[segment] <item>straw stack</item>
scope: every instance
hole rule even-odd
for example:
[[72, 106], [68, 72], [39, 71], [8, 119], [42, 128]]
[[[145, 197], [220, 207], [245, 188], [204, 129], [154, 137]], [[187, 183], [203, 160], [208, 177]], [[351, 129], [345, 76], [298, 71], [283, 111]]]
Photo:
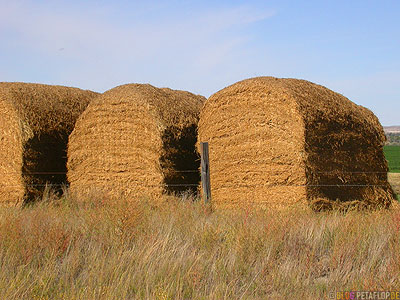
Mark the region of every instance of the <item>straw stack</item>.
[[355, 104], [343, 96], [324, 87], [304, 80], [258, 77], [236, 83], [212, 95], [205, 104], [202, 110], [199, 123], [199, 141], [208, 141], [210, 148], [210, 166], [212, 193], [212, 201], [216, 207], [242, 207], [251, 206], [276, 208], [309, 205], [316, 210], [338, 207], [387, 207], [391, 204], [394, 194], [387, 180], [387, 164], [383, 152], [385, 137], [382, 126], [371, 111]]
[[0, 88], [0, 203], [14, 205], [40, 197], [46, 183], [55, 184], [61, 184], [66, 182], [66, 151], [68, 136], [71, 132], [78, 117], [83, 111], [91, 99], [95, 97], [97, 93], [69, 87], [22, 83], [11, 83], [1, 82]]
[[187, 184], [196, 184], [199, 180], [199, 174], [195, 172], [185, 172], [198, 169], [199, 163], [195, 147], [197, 136], [197, 126], [200, 110], [205, 98], [188, 92], [171, 90], [166, 88], [160, 89], [147, 84], [128, 84], [111, 89], [91, 103], [78, 121], [69, 141], [68, 156], [68, 176], [71, 192], [78, 195], [83, 199], [89, 194], [102, 192], [112, 197], [130, 197], [134, 199], [145, 196], [154, 199], [160, 199], [163, 193], [181, 191], [190, 188]]

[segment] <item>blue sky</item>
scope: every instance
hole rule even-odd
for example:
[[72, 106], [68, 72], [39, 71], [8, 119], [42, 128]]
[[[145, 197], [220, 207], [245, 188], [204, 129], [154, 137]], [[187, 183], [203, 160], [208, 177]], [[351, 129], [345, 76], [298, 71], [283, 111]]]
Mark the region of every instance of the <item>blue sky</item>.
[[136, 82], [181, 89], [208, 96], [230, 84], [249, 77], [262, 76], [290, 77], [305, 79], [325, 86], [344, 95], [356, 103], [370, 108], [379, 118], [383, 125], [400, 125], [400, 0], [354, 1], [350, 0], [286, 1], [99, 1], [0, 0], [0, 81], [21, 81], [74, 86], [101, 92], [121, 84]]

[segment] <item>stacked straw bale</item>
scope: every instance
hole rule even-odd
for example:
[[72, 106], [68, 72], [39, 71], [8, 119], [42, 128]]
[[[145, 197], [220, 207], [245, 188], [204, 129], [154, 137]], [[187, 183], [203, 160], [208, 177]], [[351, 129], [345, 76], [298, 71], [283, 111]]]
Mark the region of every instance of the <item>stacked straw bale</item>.
[[236, 83], [212, 95], [205, 104], [200, 115], [199, 128], [199, 141], [208, 141], [210, 149], [210, 165], [212, 201], [216, 207], [240, 207], [249, 206], [281, 208], [285, 207], [310, 205], [315, 210], [327, 209], [335, 207], [389, 207], [394, 197], [393, 192], [387, 180], [388, 167], [383, 152], [385, 137], [382, 126], [371, 111], [355, 104], [343, 96], [324, 87], [304, 80], [258, 77]]
[[177, 91], [165, 88], [160, 89], [147, 84], [127, 84], [109, 90], [92, 102], [76, 123], [76, 127], [70, 137], [68, 151], [68, 176], [71, 192], [84, 200], [88, 195], [99, 192], [108, 195], [112, 198], [121, 196], [133, 199], [140, 197], [150, 197], [157, 202], [165, 192], [175, 192], [188, 189], [187, 184], [195, 184], [199, 182], [199, 172], [185, 172], [192, 170], [198, 170], [199, 162], [195, 146], [197, 139], [197, 126], [200, 110], [206, 98], [183, 91]]
[[12, 83], [0, 82], [0, 198], [0, 204], [17, 205], [24, 201], [30, 201], [41, 195], [46, 184], [60, 184], [66, 182], [66, 152], [68, 137], [72, 130], [76, 120], [86, 107], [89, 101], [98, 94], [96, 93], [68, 87], [23, 83]]

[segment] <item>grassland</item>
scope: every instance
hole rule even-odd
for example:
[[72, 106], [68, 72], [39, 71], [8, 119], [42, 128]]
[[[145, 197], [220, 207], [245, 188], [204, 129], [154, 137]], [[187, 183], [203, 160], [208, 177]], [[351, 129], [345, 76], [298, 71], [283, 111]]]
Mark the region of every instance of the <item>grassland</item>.
[[[398, 290], [400, 286], [400, 210], [398, 206], [388, 211], [332, 213], [314, 213], [308, 210], [284, 211], [279, 212], [267, 211], [256, 212], [245, 208], [241, 211], [213, 211], [191, 196], [170, 197], [162, 208], [154, 207], [145, 199], [135, 203], [123, 200], [114, 202], [101, 195], [95, 195], [87, 205], [66, 194], [61, 199], [48, 192], [43, 201], [21, 209], [13, 207], [0, 207], [0, 299], [192, 299], [327, 299], [329, 292], [349, 290]], [[385, 147], [385, 153], [393, 172], [394, 165], [400, 166], [398, 148]], [[389, 179], [396, 191], [400, 193], [400, 173], [389, 173]]]
[[385, 156], [388, 162], [389, 168], [389, 172], [388, 177], [389, 181], [397, 195], [397, 198], [400, 202], [400, 146], [386, 145], [384, 149]]
[[172, 198], [161, 208], [152, 207], [146, 200], [133, 204], [122, 200], [116, 203], [99, 196], [92, 199], [92, 204], [83, 204], [68, 196], [59, 199], [51, 199], [23, 209], [13, 208], [0, 208], [0, 299], [220, 299], [326, 299], [329, 291], [340, 290], [394, 290], [400, 288], [400, 209], [365, 213], [351, 212], [346, 214], [334, 213], [313, 213], [307, 210], [272, 212], [255, 212], [245, 208], [241, 212], [214, 211], [189, 197]]
[[385, 156], [388, 162], [389, 168], [389, 172], [394, 173], [400, 173], [400, 146], [388, 145], [384, 147], [384, 150]]

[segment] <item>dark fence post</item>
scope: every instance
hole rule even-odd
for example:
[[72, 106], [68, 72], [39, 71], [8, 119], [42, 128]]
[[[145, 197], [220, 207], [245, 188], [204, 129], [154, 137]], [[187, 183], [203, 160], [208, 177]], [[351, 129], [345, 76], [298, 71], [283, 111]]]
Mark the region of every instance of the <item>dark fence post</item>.
[[201, 156], [201, 177], [203, 193], [203, 198], [205, 203], [207, 203], [211, 201], [211, 190], [210, 181], [209, 160], [209, 147], [208, 142], [201, 142], [200, 144]]

